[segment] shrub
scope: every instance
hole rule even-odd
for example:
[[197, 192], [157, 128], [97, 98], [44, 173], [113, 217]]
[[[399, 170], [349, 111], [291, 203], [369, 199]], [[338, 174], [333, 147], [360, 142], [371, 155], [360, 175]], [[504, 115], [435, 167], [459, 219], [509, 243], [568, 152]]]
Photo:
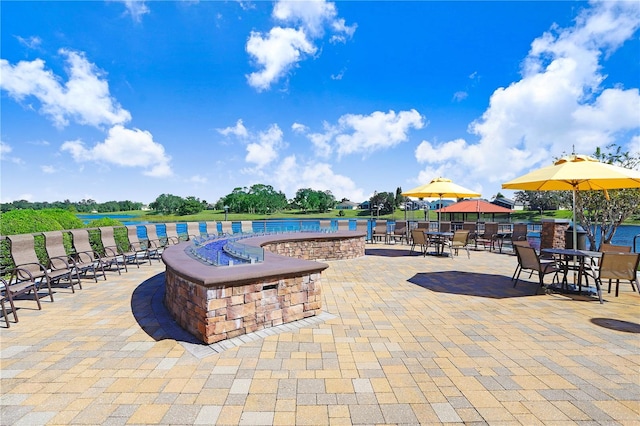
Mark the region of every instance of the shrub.
[[[121, 221], [111, 218], [106, 217], [91, 221], [87, 226], [88, 228], [109, 227], [114, 227], [114, 238], [120, 251], [125, 251], [128, 249], [129, 245], [126, 228]], [[104, 250], [101, 239], [100, 232], [97, 230], [89, 232], [91, 245], [96, 248], [99, 253], [104, 254]]]
[[62, 229], [68, 230], [69, 229], [79, 229], [84, 227], [84, 224], [75, 214], [68, 210], [60, 209], [45, 209], [41, 210], [42, 214], [43, 214], [57, 221], [62, 227]]
[[60, 223], [50, 215], [41, 213], [43, 212], [30, 209], [24, 210], [14, 210], [0, 214], [0, 235], [6, 235], [25, 234], [64, 229]]

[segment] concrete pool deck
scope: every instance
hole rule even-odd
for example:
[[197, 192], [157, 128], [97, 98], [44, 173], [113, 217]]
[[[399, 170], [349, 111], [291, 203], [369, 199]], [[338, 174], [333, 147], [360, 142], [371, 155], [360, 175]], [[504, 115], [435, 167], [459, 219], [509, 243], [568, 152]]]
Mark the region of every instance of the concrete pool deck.
[[107, 281], [83, 281], [83, 290], [56, 289], [54, 304], [43, 298], [43, 310], [38, 312], [32, 299], [17, 301], [20, 322], [0, 330], [0, 421], [1, 425], [68, 424], [238, 424], [246, 425], [399, 424], [638, 424], [640, 419], [640, 295], [624, 282], [619, 297], [604, 292], [604, 306], [594, 298], [537, 293], [536, 276], [513, 287], [510, 278], [516, 266], [515, 256], [477, 251], [450, 258], [409, 256], [407, 245], [368, 245], [363, 258], [326, 262], [331, 266], [323, 272], [323, 314], [312, 320], [249, 335], [244, 339], [209, 346], [199, 343], [172, 323], [161, 303], [164, 266], [160, 263], [133, 268], [121, 276], [110, 272]]

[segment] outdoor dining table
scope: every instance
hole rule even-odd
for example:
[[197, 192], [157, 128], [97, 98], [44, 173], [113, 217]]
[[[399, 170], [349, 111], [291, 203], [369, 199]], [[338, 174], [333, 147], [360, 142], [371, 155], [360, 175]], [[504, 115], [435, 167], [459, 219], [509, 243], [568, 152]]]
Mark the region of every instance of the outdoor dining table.
[[427, 231], [423, 232], [431, 242], [433, 242], [436, 248], [436, 252], [431, 254], [440, 256], [444, 255], [444, 248], [447, 242], [455, 235], [451, 232]]
[[[577, 271], [577, 275], [578, 293], [580, 294], [582, 290], [582, 278], [584, 278], [588, 285], [589, 270], [592, 270], [588, 266], [587, 262], [593, 259], [598, 259], [602, 257], [602, 252], [585, 250], [561, 248], [546, 248], [541, 250], [541, 253], [553, 255], [554, 257], [562, 267], [564, 275], [563, 280], [563, 289], [568, 290], [568, 286], [567, 277], [570, 269], [571, 270]], [[598, 282], [593, 275], [597, 290], [600, 290]], [[569, 261], [575, 261], [574, 265], [569, 265]], [[602, 292], [598, 291], [600, 299]]]

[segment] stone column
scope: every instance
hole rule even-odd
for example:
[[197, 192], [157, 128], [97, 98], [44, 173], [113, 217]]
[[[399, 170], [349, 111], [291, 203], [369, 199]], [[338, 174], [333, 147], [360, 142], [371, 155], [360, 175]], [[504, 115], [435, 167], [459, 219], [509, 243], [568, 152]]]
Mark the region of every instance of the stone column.
[[568, 228], [570, 223], [569, 219], [542, 219], [542, 226], [540, 242], [540, 249], [551, 248], [565, 248], [565, 232]]

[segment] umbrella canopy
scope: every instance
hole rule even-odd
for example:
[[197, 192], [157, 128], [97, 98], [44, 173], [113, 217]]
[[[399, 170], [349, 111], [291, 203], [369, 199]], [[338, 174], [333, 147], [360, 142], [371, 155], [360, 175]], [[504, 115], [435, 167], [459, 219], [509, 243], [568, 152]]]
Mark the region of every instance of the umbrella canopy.
[[562, 158], [552, 165], [535, 170], [527, 174], [502, 184], [502, 189], [514, 189], [538, 191], [553, 190], [598, 190], [632, 188], [640, 188], [640, 172], [600, 162], [596, 159], [585, 155], [573, 155]]
[[457, 198], [478, 197], [482, 195], [473, 191], [453, 183], [450, 179], [440, 177], [432, 180], [430, 183], [422, 185], [402, 193], [403, 196], [416, 197], [420, 198], [429, 197], [453, 197]]
[[573, 190], [573, 247], [577, 249], [577, 229], [575, 207], [576, 190], [604, 190], [611, 189], [640, 188], [640, 172], [634, 170], [603, 163], [589, 156], [574, 154], [560, 159], [550, 166], [544, 167], [502, 184], [502, 189], [513, 189], [537, 191], [556, 190]]
[[441, 199], [445, 197], [466, 198], [464, 197], [478, 197], [482, 195], [473, 191], [453, 183], [450, 179], [440, 177], [433, 179], [429, 184], [422, 185], [402, 193], [403, 196], [416, 197], [420, 198], [429, 197], [438, 197]]

